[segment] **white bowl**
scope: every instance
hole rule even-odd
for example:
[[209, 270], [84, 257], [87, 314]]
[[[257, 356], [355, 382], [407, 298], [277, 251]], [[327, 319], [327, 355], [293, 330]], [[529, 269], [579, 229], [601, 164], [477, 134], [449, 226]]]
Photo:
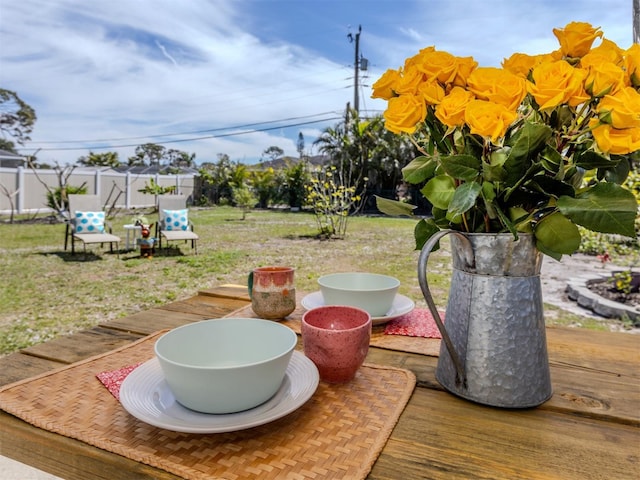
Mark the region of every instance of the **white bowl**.
[[206, 413], [223, 414], [248, 410], [265, 402], [276, 393], [282, 382], [297, 340], [297, 335], [293, 330], [279, 323], [267, 320], [247, 318], [226, 318], [197, 322], [179, 327], [168, 332], [158, 339], [155, 345], [155, 351], [167, 384], [180, 404], [193, 410]]
[[325, 305], [346, 305], [364, 309], [373, 317], [380, 317], [386, 315], [391, 308], [401, 282], [393, 277], [379, 274], [359, 272], [330, 274], [320, 277], [318, 281]]

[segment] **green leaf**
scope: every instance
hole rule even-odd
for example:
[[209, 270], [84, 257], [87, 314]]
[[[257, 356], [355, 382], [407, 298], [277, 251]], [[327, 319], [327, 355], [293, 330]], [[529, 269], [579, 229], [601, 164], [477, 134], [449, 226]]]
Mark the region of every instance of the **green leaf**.
[[451, 155], [453, 156], [441, 157], [441, 163], [442, 167], [446, 173], [456, 179], [467, 181], [473, 181], [479, 174], [482, 167], [482, 163], [480, 159], [470, 155]]
[[394, 216], [413, 216], [413, 210], [417, 208], [416, 206], [394, 200], [387, 199], [376, 195], [375, 197], [376, 203], [377, 208], [383, 213], [387, 215]]
[[421, 192], [434, 207], [447, 210], [454, 195], [456, 189], [455, 186], [454, 179], [446, 175], [439, 175], [429, 180], [425, 186], [421, 190]]
[[492, 182], [503, 182], [506, 176], [506, 171], [502, 165], [492, 165], [485, 163], [482, 166], [482, 176], [484, 180]]
[[494, 206], [494, 202], [496, 197], [495, 186], [491, 182], [485, 181], [482, 185], [482, 196], [487, 214], [491, 218], [496, 218], [498, 214], [497, 213]]
[[458, 221], [457, 218], [469, 210], [474, 206], [483, 186], [476, 182], [469, 182], [461, 185], [456, 189], [448, 208], [447, 219], [454, 221]]
[[450, 222], [446, 219], [446, 215], [447, 211], [444, 209], [440, 209], [436, 207], [432, 207], [431, 213], [433, 221], [440, 229], [445, 229], [450, 227]]
[[[422, 250], [424, 245], [433, 234], [437, 233], [440, 229], [433, 220], [430, 218], [426, 220], [423, 219], [418, 222], [414, 230], [414, 235], [416, 243], [416, 250]], [[438, 241], [433, 250], [434, 251], [438, 250], [440, 246]]]
[[539, 157], [541, 165], [543, 166], [545, 170], [555, 175], [559, 172], [563, 162], [562, 156], [553, 148], [547, 145], [541, 153]]
[[551, 257], [558, 261], [561, 261], [562, 255], [563, 254], [559, 253], [553, 251], [549, 249], [543, 244], [539, 241], [536, 240], [536, 248], [542, 253]]
[[497, 214], [501, 224], [505, 227], [514, 235], [514, 239], [518, 240], [518, 231], [516, 226], [497, 204], [495, 206], [495, 210]]
[[572, 185], [566, 183], [544, 175], [537, 175], [532, 178], [532, 180], [526, 184], [529, 188], [557, 198], [564, 195], [575, 197], [575, 191]]
[[[580, 246], [581, 236], [577, 226], [560, 212], [557, 211], [542, 218], [536, 225], [534, 229], [534, 233], [540, 250], [547, 254], [551, 252], [555, 254], [573, 254]], [[559, 259], [555, 255], [550, 255], [554, 258]]]
[[634, 196], [630, 191], [614, 183], [600, 183], [580, 193], [574, 198], [567, 196], [562, 196], [558, 199], [557, 206], [561, 212], [575, 223], [593, 231], [605, 233], [613, 233], [635, 238], [634, 222], [637, 214], [638, 205]]
[[507, 183], [512, 184], [525, 175], [530, 163], [529, 159], [535, 157], [545, 146], [545, 142], [550, 138], [552, 131], [548, 125], [526, 122], [521, 129], [512, 137], [508, 143], [512, 147], [504, 166], [507, 173]]
[[511, 221], [515, 224], [515, 227], [518, 232], [527, 233], [532, 233], [533, 231], [531, 221], [531, 216], [526, 210], [521, 207], [513, 207], [508, 209], [509, 217]]
[[597, 174], [598, 172], [598, 178], [604, 178], [608, 182], [616, 183], [620, 185], [624, 183], [628, 176], [630, 172], [630, 162], [626, 158], [621, 161], [615, 166], [611, 168], [599, 168]]
[[612, 168], [616, 166], [619, 162], [619, 160], [615, 161], [597, 153], [591, 150], [587, 150], [581, 154], [576, 156], [575, 161], [576, 165], [587, 170], [591, 170], [597, 168]]
[[403, 179], [410, 184], [419, 184], [432, 177], [433, 176], [438, 163], [431, 158], [426, 156], [418, 156], [402, 169]]

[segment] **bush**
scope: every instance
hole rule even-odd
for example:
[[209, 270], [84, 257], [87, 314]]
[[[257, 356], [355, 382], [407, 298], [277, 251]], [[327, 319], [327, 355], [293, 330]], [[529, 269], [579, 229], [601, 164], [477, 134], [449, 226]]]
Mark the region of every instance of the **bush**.
[[[72, 194], [86, 194], [87, 190], [86, 186], [76, 186], [68, 185], [64, 187], [58, 187], [53, 190], [49, 190], [46, 195], [47, 201], [47, 206], [57, 212], [68, 211], [68, 199], [67, 195]], [[65, 195], [62, 194], [63, 190], [65, 191]]]

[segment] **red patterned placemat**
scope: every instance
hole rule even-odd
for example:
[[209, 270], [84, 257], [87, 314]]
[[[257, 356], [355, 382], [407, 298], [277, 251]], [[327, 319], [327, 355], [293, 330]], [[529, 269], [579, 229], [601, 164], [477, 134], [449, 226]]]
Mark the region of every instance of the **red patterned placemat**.
[[153, 345], [161, 332], [120, 349], [29, 379], [0, 388], [0, 408], [40, 428], [70, 437], [189, 479], [235, 478], [288, 479], [360, 479], [365, 478], [389, 437], [415, 386], [415, 377], [410, 371], [389, 367], [364, 365], [353, 382], [343, 385], [332, 385], [321, 382], [314, 396], [298, 410], [272, 423], [239, 432], [205, 435], [182, 433], [156, 428], [132, 417], [96, 377], [97, 374], [145, 361], [153, 357]]
[[[409, 313], [392, 320], [385, 325], [384, 333], [387, 335], [401, 335], [413, 337], [435, 338], [440, 340], [441, 334], [429, 309], [417, 308]], [[444, 316], [441, 312], [440, 317], [444, 320]]]

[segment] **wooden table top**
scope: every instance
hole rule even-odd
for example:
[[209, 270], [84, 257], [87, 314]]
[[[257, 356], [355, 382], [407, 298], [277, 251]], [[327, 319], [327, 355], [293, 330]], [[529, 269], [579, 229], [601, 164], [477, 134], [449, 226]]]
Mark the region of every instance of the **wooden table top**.
[[[369, 479], [618, 479], [640, 479], [640, 337], [631, 334], [598, 332], [576, 329], [546, 328], [554, 396], [536, 409], [510, 410], [487, 407], [460, 399], [442, 390], [435, 378], [436, 357], [379, 347], [370, 348], [367, 362], [410, 369], [419, 382], [391, 436], [369, 475]], [[28, 348], [0, 359], [0, 386], [20, 380], [109, 351], [161, 330], [204, 319], [222, 317], [249, 305], [245, 287], [223, 286], [202, 292], [190, 298], [99, 325], [91, 329]], [[37, 428], [0, 410], [0, 454], [67, 479], [178, 479], [175, 475], [94, 447], [79, 441]]]

